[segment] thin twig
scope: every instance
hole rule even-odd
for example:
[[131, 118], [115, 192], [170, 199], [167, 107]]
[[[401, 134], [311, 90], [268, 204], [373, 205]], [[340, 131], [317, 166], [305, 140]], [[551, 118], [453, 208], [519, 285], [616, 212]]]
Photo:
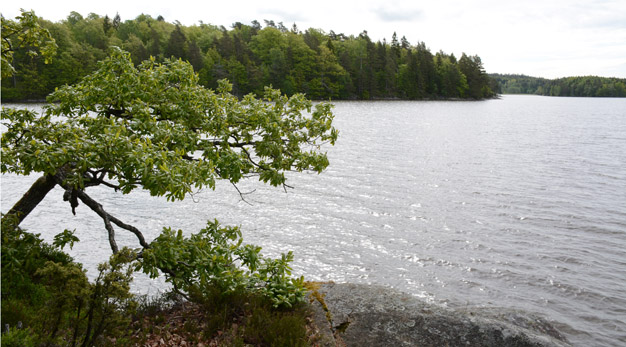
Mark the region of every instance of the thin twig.
[[237, 191], [240, 196], [241, 200], [251, 206], [253, 205], [247, 201], [244, 196], [252, 193], [256, 191], [257, 190], [254, 190], [250, 192], [246, 193], [242, 193], [235, 183], [234, 182], [230, 182]]

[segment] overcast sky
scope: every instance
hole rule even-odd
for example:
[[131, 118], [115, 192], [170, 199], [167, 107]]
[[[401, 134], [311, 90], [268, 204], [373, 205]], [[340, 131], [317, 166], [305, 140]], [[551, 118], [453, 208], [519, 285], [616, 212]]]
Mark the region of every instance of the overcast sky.
[[205, 0], [136, 1], [132, 0], [77, 1], [22, 0], [4, 2], [1, 8], [5, 18], [14, 18], [21, 8], [34, 10], [38, 16], [54, 21], [64, 20], [72, 10], [86, 16], [92, 12], [102, 16], [120, 14], [122, 20], [132, 19], [142, 13], [156, 17], [161, 15], [169, 22], [178, 21], [185, 25], [197, 24], [201, 21], [208, 24], [223, 25], [228, 28], [235, 22], [249, 23], [256, 19], [263, 25], [265, 19], [283, 23], [289, 29], [295, 22], [301, 31], [310, 27], [356, 36], [365, 29], [374, 42], [386, 38], [389, 42], [394, 30], [400, 37], [404, 36], [413, 44], [423, 40], [433, 53], [440, 50], [460, 56], [462, 52], [480, 56], [487, 71], [497, 73], [516, 73], [549, 78], [588, 75], [626, 78], [626, 0], [439, 0], [423, 1], [369, 0], [353, 1], [331, 0], [298, 1], [226, 0], [215, 1]]

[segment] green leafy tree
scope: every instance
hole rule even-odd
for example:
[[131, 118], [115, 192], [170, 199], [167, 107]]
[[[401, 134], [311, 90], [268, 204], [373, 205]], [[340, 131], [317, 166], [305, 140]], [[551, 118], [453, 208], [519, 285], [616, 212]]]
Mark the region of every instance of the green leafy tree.
[[250, 48], [257, 58], [259, 62], [267, 72], [267, 80], [265, 84], [272, 84], [278, 86], [277, 82], [281, 82], [277, 79], [282, 77], [285, 73], [286, 63], [285, 51], [287, 46], [286, 39], [287, 35], [272, 27], [266, 27], [253, 37], [250, 43]]
[[[214, 188], [217, 180], [224, 179], [236, 185], [243, 178], [255, 177], [274, 186], [287, 187], [285, 172], [308, 170], [321, 173], [328, 165], [326, 154], [320, 152], [320, 146], [327, 141], [334, 145], [338, 132], [332, 126], [331, 105], [324, 103], [314, 106], [300, 93], [288, 98], [276, 90], [267, 89], [262, 100], [248, 94], [241, 101], [229, 93], [231, 85], [222, 80], [217, 93], [198, 84], [198, 77], [189, 63], [169, 59], [157, 64], [153, 58], [135, 67], [128, 53], [115, 48], [109, 57], [100, 63], [99, 69], [75, 85], [63, 87], [52, 94], [42, 116], [27, 110], [2, 109], [2, 121], [7, 130], [2, 136], [2, 173], [28, 174], [35, 173], [43, 174], [3, 218], [16, 218], [19, 224], [57, 184], [65, 190], [64, 199], [69, 202], [74, 212], [80, 201], [91, 209], [103, 220], [112, 252], [118, 253], [114, 225], [135, 234], [143, 249], [152, 248], [139, 229], [108, 213], [103, 206], [87, 194], [87, 189], [94, 186], [106, 187], [127, 194], [138, 188], [145, 189], [155, 196], [164, 196], [169, 200], [180, 200], [197, 189], [205, 187]], [[172, 277], [171, 269], [162, 268]]]
[[21, 10], [21, 15], [16, 17], [16, 21], [7, 19], [0, 15], [1, 19], [2, 38], [1, 42], [1, 62], [2, 78], [9, 77], [14, 74], [13, 59], [14, 53], [18, 48], [29, 47], [28, 55], [32, 57], [40, 54], [45, 58], [45, 62], [49, 63], [56, 52], [57, 46], [49, 31], [41, 26], [38, 18], [33, 11], [27, 11]]
[[437, 75], [438, 89], [441, 96], [448, 98], [462, 98], [466, 96], [468, 87], [466, 78], [460, 70], [454, 55], [447, 55], [440, 50], [435, 57], [435, 63]]
[[149, 58], [148, 50], [142, 41], [138, 37], [131, 33], [128, 38], [122, 45], [124, 49], [131, 53], [131, 57], [136, 65]]

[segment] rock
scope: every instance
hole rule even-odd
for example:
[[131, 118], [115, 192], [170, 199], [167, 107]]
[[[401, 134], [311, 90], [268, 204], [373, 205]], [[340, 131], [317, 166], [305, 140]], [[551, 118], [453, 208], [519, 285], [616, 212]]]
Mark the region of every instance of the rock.
[[495, 309], [453, 310], [424, 302], [413, 296], [380, 286], [353, 284], [324, 283], [311, 296], [315, 322], [320, 331], [319, 346], [492, 346], [514, 346], [518, 347], [533, 346], [557, 347], [569, 345], [556, 329], [542, 319], [519, 311]]

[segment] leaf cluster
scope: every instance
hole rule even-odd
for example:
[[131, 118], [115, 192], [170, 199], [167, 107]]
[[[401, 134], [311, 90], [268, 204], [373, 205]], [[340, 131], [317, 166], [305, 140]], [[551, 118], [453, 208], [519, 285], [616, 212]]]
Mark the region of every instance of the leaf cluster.
[[207, 186], [214, 189], [216, 179], [226, 179], [235, 184], [244, 177], [256, 176], [262, 181], [277, 186], [285, 184], [285, 170], [321, 172], [329, 164], [325, 153], [319, 153], [322, 144], [335, 142], [338, 132], [332, 125], [331, 105], [322, 103], [315, 106], [300, 93], [289, 98], [268, 87], [262, 100], [249, 95], [240, 100], [229, 93], [231, 85], [223, 80], [217, 92], [202, 87], [190, 64], [177, 60], [166, 60], [163, 64], [149, 60], [135, 68], [128, 53], [114, 48], [110, 57], [101, 62], [98, 70], [75, 85], [61, 88], [51, 95], [44, 116], [26, 110], [2, 109], [2, 120], [7, 130], [2, 136], [2, 171], [23, 174], [38, 172], [53, 174], [63, 167], [67, 172], [67, 183], [81, 189], [89, 186], [104, 184], [127, 193], [138, 187], [148, 190], [152, 195], [165, 196], [170, 200], [183, 199], [186, 194]]
[[260, 295], [272, 301], [274, 307], [291, 307], [304, 299], [305, 291], [302, 278], [292, 278], [289, 264], [293, 259], [293, 253], [282, 254], [278, 259], [265, 258], [260, 253], [262, 247], [244, 244], [239, 227], [221, 227], [217, 221], [212, 221], [198, 233], [185, 238], [182, 231], [165, 228], [159, 237], [152, 242], [150, 248], [143, 251], [142, 256], [139, 260], [139, 268], [152, 277], [157, 277], [160, 270], [165, 272], [167, 281], [173, 284], [174, 288], [187, 295], [198, 293], [210, 293], [216, 290], [224, 295], [242, 291]]
[[44, 57], [46, 64], [50, 63], [52, 58], [56, 54], [57, 44], [49, 31], [41, 26], [38, 18], [33, 11], [27, 11], [21, 10], [21, 14], [15, 20], [7, 19], [1, 16], [2, 37], [1, 44], [1, 62], [2, 78], [8, 77], [12, 76], [15, 72], [13, 65], [13, 58], [15, 50], [22, 48], [26, 49], [27, 55], [33, 57], [40, 55]]

